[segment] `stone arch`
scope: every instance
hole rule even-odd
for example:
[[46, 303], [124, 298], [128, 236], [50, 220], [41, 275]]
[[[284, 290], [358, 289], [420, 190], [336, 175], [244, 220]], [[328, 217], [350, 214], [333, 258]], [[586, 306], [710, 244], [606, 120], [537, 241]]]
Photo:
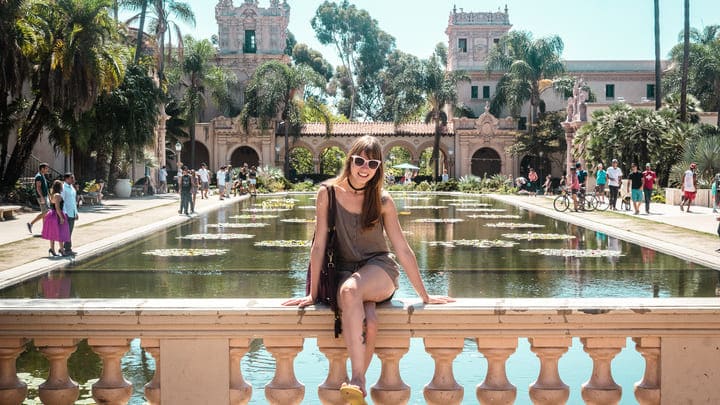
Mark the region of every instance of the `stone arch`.
[[183, 147], [181, 151], [181, 162], [189, 168], [191, 169], [195, 169], [199, 168], [201, 163], [208, 163], [210, 158], [209, 150], [206, 145], [196, 139], [195, 142], [195, 157], [194, 162], [191, 162], [191, 153], [192, 155], [191, 147], [192, 141], [186, 141], [183, 143]]
[[[318, 173], [323, 174], [327, 174], [336, 175], [340, 173], [343, 169], [343, 165], [347, 156], [347, 149], [340, 145], [335, 145], [328, 143], [323, 144], [319, 151], [317, 156], [319, 169]], [[324, 160], [323, 159], [323, 155], [325, 152], [333, 147], [337, 147], [341, 155], [339, 159], [337, 159], [333, 156], [330, 156], [330, 167], [323, 167]], [[327, 163], [327, 159], [325, 162]]]
[[410, 156], [413, 161], [417, 161], [419, 158], [419, 153], [417, 147], [410, 142], [403, 140], [393, 140], [383, 147], [383, 158], [387, 160], [391, 149], [394, 147], [399, 147], [403, 148], [409, 152]]
[[534, 168], [541, 179], [544, 179], [544, 176], [551, 174], [551, 163], [549, 159], [545, 156], [539, 156], [527, 154], [520, 161], [520, 165], [519, 172], [522, 177], [527, 177], [530, 167]]
[[233, 150], [229, 160], [231, 165], [234, 167], [241, 167], [245, 162], [250, 166], [254, 166], [258, 167], [260, 162], [260, 157], [256, 150], [250, 146], [244, 145]]
[[[291, 179], [295, 178], [298, 174], [311, 174], [315, 172], [315, 166], [313, 160], [313, 152], [312, 147], [306, 144], [295, 144], [290, 150], [289, 164], [290, 174]], [[299, 164], [295, 161], [294, 156], [294, 151], [306, 151], [310, 158], [309, 167], [306, 167], [304, 163], [303, 164]], [[281, 152], [280, 157], [280, 164], [282, 164], [282, 159], [284, 156]]]
[[490, 176], [501, 173], [502, 163], [501, 155], [494, 149], [489, 147], [483, 147], [474, 152], [471, 159], [471, 174], [479, 177]]

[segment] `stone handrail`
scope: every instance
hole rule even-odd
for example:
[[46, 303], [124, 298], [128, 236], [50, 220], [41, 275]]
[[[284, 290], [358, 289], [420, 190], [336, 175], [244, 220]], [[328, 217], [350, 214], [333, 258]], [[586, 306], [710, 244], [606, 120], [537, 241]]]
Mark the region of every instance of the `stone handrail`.
[[[617, 404], [623, 392], [613, 379], [610, 364], [631, 337], [646, 362], [644, 378], [635, 385], [635, 397], [640, 404], [678, 403], [720, 403], [720, 372], [720, 301], [714, 298], [626, 299], [462, 299], [454, 304], [426, 307], [416, 301], [397, 300], [378, 307], [379, 331], [376, 353], [382, 364], [380, 379], [369, 390], [375, 404], [407, 404], [411, 390], [402, 380], [399, 362], [409, 348], [410, 338], [423, 338], [425, 349], [435, 362], [434, 376], [423, 391], [427, 404], [461, 404], [466, 389], [475, 388], [475, 396], [481, 404], [512, 404], [516, 398], [516, 388], [507, 380], [505, 362], [516, 349], [519, 338], [527, 338], [540, 361], [540, 373], [528, 392], [534, 404], [562, 404], [568, 400], [570, 388], [561, 381], [557, 362], [572, 344], [572, 338], [579, 338], [594, 364], [591, 378], [582, 386], [582, 398], [589, 404]], [[269, 404], [301, 404], [306, 389], [295, 377], [293, 363], [306, 338], [317, 338], [319, 348], [329, 361], [327, 380], [316, 389], [324, 404], [341, 403], [337, 389], [347, 378], [344, 341], [332, 337], [332, 317], [329, 309], [281, 307], [278, 299], [79, 299], [49, 300], [0, 300], [0, 404], [21, 404], [27, 391], [16, 375], [15, 361], [29, 339], [50, 361], [50, 376], [38, 389], [44, 404], [74, 404], [79, 387], [69, 377], [67, 361], [79, 340], [85, 339], [103, 361], [103, 372], [92, 388], [97, 403], [124, 404], [130, 399], [131, 385], [122, 376], [120, 361], [131, 339], [140, 338], [142, 347], [156, 359], [156, 373], [144, 389], [149, 404], [246, 404], [254, 391], [244, 380], [239, 367], [252, 339], [261, 338], [276, 362], [274, 379], [263, 388]], [[452, 362], [462, 350], [464, 339], [473, 339], [489, 364], [485, 380], [476, 387], [461, 387], [452, 374]]]

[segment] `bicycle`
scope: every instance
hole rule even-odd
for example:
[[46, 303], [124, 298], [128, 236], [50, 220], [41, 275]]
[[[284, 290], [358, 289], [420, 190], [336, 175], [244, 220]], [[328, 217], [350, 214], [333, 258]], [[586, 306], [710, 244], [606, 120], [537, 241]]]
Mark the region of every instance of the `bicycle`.
[[595, 209], [599, 211], [605, 211], [610, 207], [609, 201], [609, 197], [605, 195], [605, 193], [598, 190], [600, 189], [596, 186], [594, 194], [593, 193], [594, 205]]
[[[596, 203], [598, 202], [593, 195], [586, 196], [584, 189], [580, 189], [577, 195], [578, 203], [578, 210], [589, 211], [593, 211], [596, 207]], [[554, 209], [559, 212], [567, 211], [573, 203], [572, 198], [567, 192], [565, 188], [561, 188], [561, 194], [554, 199], [553, 204]]]

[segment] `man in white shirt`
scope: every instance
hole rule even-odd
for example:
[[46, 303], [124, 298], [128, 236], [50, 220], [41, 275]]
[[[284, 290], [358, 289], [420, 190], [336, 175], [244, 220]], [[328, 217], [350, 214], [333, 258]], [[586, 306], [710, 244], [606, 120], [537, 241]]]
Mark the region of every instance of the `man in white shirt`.
[[166, 166], [162, 166], [158, 173], [159, 187], [159, 193], [167, 193], [167, 178], [168, 172], [167, 174]]
[[209, 183], [209, 178], [210, 174], [205, 163], [201, 163], [201, 168], [197, 172], [198, 177], [199, 175], [200, 183], [201, 195], [201, 199], [210, 198], [208, 197]]
[[687, 208], [686, 212], [690, 213], [690, 206], [696, 195], [697, 189], [696, 187], [697, 183], [695, 172], [697, 166], [694, 162], [690, 164], [688, 171], [687, 169], [684, 174], [682, 185], [683, 200], [681, 202], [680, 207], [681, 211], [684, 211], [683, 207], [686, 202], [687, 204]]
[[611, 210], [617, 210], [616, 205], [620, 187], [622, 183], [622, 178], [623, 174], [622, 170], [618, 166], [618, 159], [612, 159], [612, 166], [606, 170], [607, 180], [607, 184], [610, 192], [609, 201], [609, 205]]
[[226, 166], [222, 166], [216, 173], [218, 190], [219, 195], [219, 199], [223, 201], [225, 193], [226, 179], [225, 172]]
[[[67, 216], [70, 233], [70, 237], [72, 237], [75, 221], [79, 219], [77, 204], [77, 192], [74, 185], [75, 181], [74, 175], [71, 173], [66, 173], [64, 176], [64, 182], [61, 194], [63, 201], [63, 210]], [[61, 254], [64, 256], [73, 256], [76, 254], [72, 249], [72, 240], [65, 242]]]

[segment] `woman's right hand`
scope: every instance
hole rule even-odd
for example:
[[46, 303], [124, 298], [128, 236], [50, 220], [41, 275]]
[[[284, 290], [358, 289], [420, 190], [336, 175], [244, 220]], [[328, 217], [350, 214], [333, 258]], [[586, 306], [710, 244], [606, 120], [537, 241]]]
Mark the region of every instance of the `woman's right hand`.
[[310, 295], [306, 295], [308, 296], [297, 298], [292, 298], [283, 302], [282, 305], [285, 306], [292, 306], [305, 307], [314, 304], [314, 300], [312, 296]]

